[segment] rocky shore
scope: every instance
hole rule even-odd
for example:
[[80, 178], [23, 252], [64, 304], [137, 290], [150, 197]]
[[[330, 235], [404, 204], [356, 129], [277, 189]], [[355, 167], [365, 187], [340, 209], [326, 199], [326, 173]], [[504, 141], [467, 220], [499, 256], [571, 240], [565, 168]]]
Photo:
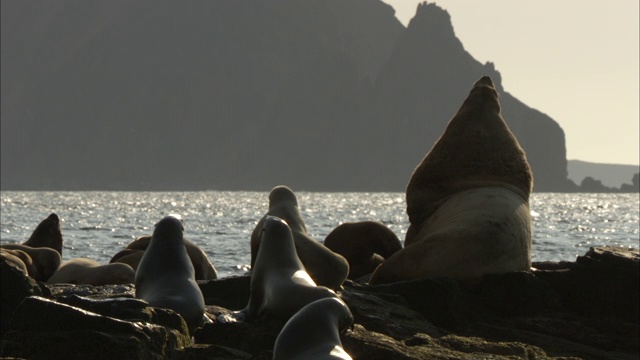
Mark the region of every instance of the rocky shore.
[[[351, 282], [345, 283], [339, 295], [348, 305], [355, 319], [355, 325], [341, 336], [344, 348], [354, 359], [639, 359], [640, 254], [637, 250], [604, 247], [592, 249], [574, 262], [535, 262], [532, 271], [485, 276], [475, 281], [458, 281], [445, 278], [435, 278], [373, 286]], [[173, 311], [149, 307], [144, 301], [134, 299], [134, 285], [87, 286], [52, 285], [36, 282], [3, 260], [1, 265], [2, 358], [55, 359], [271, 359], [274, 342], [284, 323], [267, 315], [252, 323], [223, 324], [216, 321], [217, 315], [242, 308], [248, 303], [250, 276], [232, 277], [199, 283], [207, 304], [206, 313], [212, 321], [190, 335], [182, 318]]]

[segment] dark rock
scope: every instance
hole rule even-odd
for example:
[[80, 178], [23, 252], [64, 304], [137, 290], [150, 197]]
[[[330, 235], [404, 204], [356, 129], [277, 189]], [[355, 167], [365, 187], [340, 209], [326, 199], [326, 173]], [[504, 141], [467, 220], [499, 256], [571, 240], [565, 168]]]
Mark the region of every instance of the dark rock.
[[636, 193], [640, 192], [640, 173], [635, 173], [632, 178], [631, 180], [631, 184], [623, 183], [620, 187], [620, 192], [629, 193]]
[[[575, 262], [535, 263], [533, 271], [490, 275], [471, 281], [458, 281], [442, 278], [417, 280], [385, 285], [371, 286], [347, 281], [338, 295], [346, 302], [354, 316], [355, 326], [340, 336], [344, 349], [355, 359], [546, 359], [559, 357], [565, 359], [635, 359], [639, 358], [638, 283], [640, 254], [635, 250], [608, 247], [594, 248]], [[61, 286], [41, 287], [52, 291], [45, 293], [58, 301], [52, 301], [30, 296], [19, 305], [11, 320], [11, 326], [2, 339], [2, 356], [61, 358], [151, 358], [184, 359], [210, 358], [225, 359], [271, 359], [273, 346], [284, 322], [266, 314], [251, 322], [224, 324], [213, 321], [194, 331], [193, 344], [166, 319], [158, 318], [165, 310], [148, 308], [144, 303], [132, 298], [131, 286]], [[200, 284], [206, 298], [218, 304], [207, 303], [206, 314], [213, 319], [223, 313], [243, 308], [248, 300], [249, 276], [215, 280]], [[3, 296], [7, 288], [3, 277]], [[19, 272], [14, 277], [27, 277]]]
[[551, 311], [558, 311], [560, 304], [560, 300], [558, 296], [550, 286], [529, 272], [513, 272], [509, 273], [485, 275], [479, 284], [468, 287], [469, 296], [474, 313], [482, 315], [487, 318], [496, 317], [504, 318], [533, 315]]
[[187, 327], [184, 319], [175, 311], [167, 309], [151, 307], [146, 301], [134, 298], [120, 297], [101, 299], [94, 299], [83, 297], [76, 295], [70, 295], [58, 299], [58, 302], [77, 307], [78, 308], [105, 316], [122, 320], [126, 320], [134, 322], [139, 321], [165, 326], [184, 334], [188, 333]]
[[248, 304], [250, 293], [250, 276], [233, 276], [222, 279], [218, 279], [204, 282], [199, 280], [198, 284], [207, 305], [215, 305], [234, 310], [239, 310], [245, 308]]
[[9, 328], [2, 341], [2, 355], [30, 358], [65, 359], [112, 358], [163, 359], [167, 353], [167, 349], [180, 348], [190, 344], [190, 338], [183, 333], [160, 326], [144, 323], [135, 323], [119, 320], [82, 310], [78, 308], [39, 297], [33, 296], [25, 299], [16, 310], [11, 320]]
[[49, 296], [50, 292], [46, 287], [39, 284], [32, 278], [27, 276], [12, 263], [2, 260], [0, 263], [0, 282], [2, 285], [2, 290], [0, 293], [0, 313], [1, 333], [4, 334], [8, 327], [10, 318], [17, 307], [23, 299], [29, 296]]
[[394, 294], [401, 297], [405, 300], [408, 307], [416, 311], [433, 324], [442, 328], [453, 329], [475, 322], [497, 317], [523, 316], [559, 308], [559, 298], [549, 286], [529, 272], [514, 272], [500, 275], [486, 275], [479, 280], [463, 282], [445, 278], [424, 279], [394, 283], [385, 285], [365, 286], [356, 287], [361, 291], [382, 296]]
[[357, 325], [354, 330], [346, 333], [343, 341], [344, 349], [355, 359], [378, 359], [382, 360], [393, 359], [403, 360], [408, 359], [484, 359], [545, 359], [549, 358], [543, 350], [535, 346], [522, 343], [502, 342], [491, 342], [479, 337], [464, 337], [451, 334], [440, 337], [433, 337], [420, 333], [404, 341], [398, 341], [378, 333], [365, 331], [361, 326]]
[[611, 188], [606, 186], [599, 180], [597, 180], [587, 175], [582, 181], [580, 185], [580, 192], [599, 193], [605, 193], [614, 192], [618, 189]]
[[374, 332], [370, 332], [366, 330], [360, 325], [355, 325], [353, 330], [348, 332], [341, 338], [345, 351], [351, 355], [353, 359], [390, 360], [424, 359], [426, 354], [395, 340], [388, 336]]
[[424, 318], [428, 320], [438, 327], [449, 328], [453, 328], [459, 324], [468, 322], [475, 318], [476, 315], [472, 313], [467, 304], [469, 303], [468, 294], [463, 291], [459, 282], [452, 279], [444, 278], [434, 278], [401, 282], [389, 284], [372, 286], [351, 284], [359, 290], [387, 298], [390, 295], [401, 296], [406, 302], [408, 307], [421, 314]]
[[440, 336], [445, 332], [433, 325], [428, 321], [419, 313], [408, 308], [408, 305], [401, 296], [397, 295], [379, 294], [374, 295], [350, 286], [340, 293], [340, 297], [347, 303], [354, 317], [355, 323], [360, 324], [368, 330], [386, 335], [396, 339], [405, 339], [417, 333], [421, 333], [428, 334], [432, 336]]
[[[210, 324], [206, 324], [201, 328], [195, 331], [194, 336], [195, 342], [199, 344], [211, 344], [235, 349], [253, 354], [267, 352], [271, 352], [278, 334], [285, 324], [285, 322], [268, 314], [265, 314], [253, 322], [229, 323], [221, 323], [217, 322]], [[219, 315], [229, 311], [223, 308], [207, 306], [207, 313], [212, 315], [211, 317], [215, 318]]]
[[85, 284], [44, 284], [53, 298], [55, 299], [67, 296], [75, 295], [79, 296], [99, 298], [114, 297], [135, 297], [135, 286], [132, 284], [124, 284], [110, 285], [96, 286]]
[[637, 250], [633, 251], [626, 248], [606, 247], [604, 248], [592, 248], [583, 256], [579, 256], [575, 263], [566, 263], [561, 267], [551, 270], [541, 269], [534, 272], [535, 276], [543, 280], [551, 286], [561, 297], [564, 310], [590, 316], [609, 316], [638, 324], [640, 317], [640, 256]]
[[[259, 360], [272, 360], [272, 353], [269, 351], [257, 354], [252, 354], [238, 350], [222, 346], [194, 344], [192, 347], [175, 350], [171, 357], [172, 360], [189, 360], [212, 359], [236, 359]], [[244, 341], [252, 341], [246, 339]]]

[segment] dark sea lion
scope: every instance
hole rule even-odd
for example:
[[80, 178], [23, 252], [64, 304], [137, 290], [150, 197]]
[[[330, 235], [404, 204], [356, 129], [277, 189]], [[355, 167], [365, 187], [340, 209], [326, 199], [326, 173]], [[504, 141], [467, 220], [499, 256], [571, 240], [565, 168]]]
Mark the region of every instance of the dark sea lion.
[[262, 228], [259, 233], [261, 242], [251, 275], [250, 290], [250, 298], [248, 304], [244, 310], [219, 317], [219, 321], [226, 322], [242, 321], [246, 319], [255, 319], [264, 312], [268, 312], [284, 320], [288, 320], [295, 313], [308, 304], [318, 299], [338, 296], [331, 289], [317, 285], [306, 271], [296, 252], [292, 231], [284, 220], [271, 216], [266, 216], [262, 222]]
[[269, 197], [269, 208], [267, 214], [258, 222], [251, 236], [251, 263], [253, 267], [260, 245], [260, 233], [263, 228], [263, 223], [268, 216], [274, 216], [284, 220], [289, 226], [293, 234], [296, 251], [306, 270], [317, 284], [334, 289], [339, 289], [349, 273], [349, 265], [347, 260], [342, 256], [332, 251], [325, 246], [308, 235], [304, 222], [299, 211], [297, 199], [292, 190], [285, 186], [276, 186], [271, 191]]
[[[217, 279], [217, 271], [203, 250], [191, 241], [185, 238], [183, 240], [187, 250], [188, 255], [194, 267], [196, 280], [210, 280]], [[127, 264], [136, 270], [145, 250], [146, 250], [152, 237], [151, 235], [144, 235], [131, 242], [127, 247], [116, 254], [111, 258], [110, 263], [118, 262]]]
[[343, 256], [348, 260], [350, 269], [348, 278], [352, 280], [360, 278], [373, 272], [377, 266], [383, 262], [384, 260], [402, 249], [402, 244], [395, 233], [382, 223], [371, 221], [362, 221], [358, 222], [348, 222], [339, 225], [330, 232], [325, 239], [324, 245], [331, 250]]
[[136, 297], [147, 301], [151, 306], [171, 309], [180, 314], [185, 320], [191, 332], [203, 323], [205, 305], [203, 296], [195, 278], [195, 270], [186, 250], [183, 234], [184, 230], [182, 220], [174, 216], [166, 216], [156, 224], [152, 237], [136, 271], [135, 280]]
[[121, 263], [106, 264], [102, 265], [92, 259], [84, 258], [74, 258], [64, 262], [52, 276], [46, 282], [50, 284], [62, 283], [75, 284], [86, 284], [95, 286], [119, 284], [133, 284], [135, 277], [135, 272], [129, 265]]
[[63, 240], [60, 225], [60, 219], [55, 213], [51, 213], [47, 218], [40, 222], [27, 241], [22, 244], [35, 248], [46, 247], [52, 248], [62, 255]]
[[295, 360], [352, 359], [343, 348], [339, 335], [353, 324], [354, 319], [347, 305], [340, 298], [325, 298], [313, 302], [307, 305], [294, 315], [285, 325], [276, 339], [273, 354], [273, 360]]
[[531, 265], [531, 223], [529, 199], [533, 184], [533, 177], [524, 152], [502, 117], [497, 93], [490, 78], [484, 77], [477, 82], [443, 134], [413, 173], [406, 192], [407, 208], [410, 224], [405, 241], [405, 248], [388, 259], [376, 269], [371, 279], [372, 284], [383, 283], [435, 276], [447, 276], [457, 278], [477, 277], [484, 274], [528, 270]]
[[19, 250], [27, 254], [31, 260], [32, 265], [29, 265], [29, 261], [27, 261], [26, 266], [29, 271], [29, 275], [38, 281], [47, 281], [55, 272], [61, 264], [61, 256], [59, 252], [51, 248], [47, 247], [34, 248], [26, 245], [18, 244], [3, 244], [0, 248], [12, 250]]

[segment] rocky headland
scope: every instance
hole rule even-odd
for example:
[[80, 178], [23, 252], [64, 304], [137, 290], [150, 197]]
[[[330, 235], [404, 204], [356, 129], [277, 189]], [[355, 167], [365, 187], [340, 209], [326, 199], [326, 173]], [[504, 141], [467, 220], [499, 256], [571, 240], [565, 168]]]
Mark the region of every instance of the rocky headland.
[[395, 18], [393, 8], [379, 0], [301, 2], [289, 0], [263, 2], [215, 1], [184, 5], [146, 0], [131, 2], [107, 2], [91, 7], [72, 0], [30, 2], [2, 0], [2, 33], [1, 182], [3, 190], [265, 190], [280, 182], [305, 191], [404, 191], [407, 178], [422, 155], [432, 147], [475, 80], [490, 75], [497, 87], [504, 117], [526, 152], [535, 176], [535, 191], [578, 191], [578, 187], [567, 178], [565, 135], [558, 123], [542, 112], [528, 106], [502, 86], [501, 74], [493, 63], [478, 63], [457, 38], [448, 12], [432, 3], [421, 3], [407, 28]]
[[[446, 278], [432, 278], [375, 286], [347, 281], [338, 295], [348, 304], [356, 323], [341, 336], [344, 349], [355, 359], [615, 359], [637, 359], [639, 355], [640, 253], [636, 250], [606, 247], [593, 249], [573, 262], [536, 262], [530, 271], [485, 276], [473, 281], [458, 281]], [[266, 314], [251, 323], [220, 323], [215, 320], [217, 315], [245, 307], [249, 296], [250, 275], [198, 282], [206, 301], [206, 315], [213, 320], [190, 335], [182, 318], [173, 311], [149, 307], [145, 302], [134, 298], [134, 285], [91, 286], [87, 285], [51, 285], [37, 282], [3, 260], [0, 264], [2, 287], [2, 331], [1, 358], [50, 359], [108, 359], [125, 358], [148, 359], [271, 359], [274, 341], [285, 323]]]
[[583, 192], [596, 193], [638, 193], [640, 189], [639, 173], [635, 173], [631, 180], [631, 184], [625, 183], [621, 184], [620, 187], [612, 187], [604, 185], [602, 181], [594, 178], [590, 176], [585, 177], [581, 182], [579, 187], [579, 191]]

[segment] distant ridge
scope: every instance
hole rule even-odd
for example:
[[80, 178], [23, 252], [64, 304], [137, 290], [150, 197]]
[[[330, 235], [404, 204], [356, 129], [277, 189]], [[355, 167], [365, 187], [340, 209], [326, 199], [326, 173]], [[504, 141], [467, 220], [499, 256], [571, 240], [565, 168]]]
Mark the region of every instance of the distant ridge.
[[525, 151], [534, 174], [534, 191], [579, 191], [578, 187], [568, 179], [564, 130], [551, 117], [523, 103], [502, 87], [501, 75], [492, 63], [480, 63], [469, 54], [455, 34], [448, 12], [434, 4], [421, 3], [407, 28], [395, 18], [393, 8], [379, 0], [303, 0], [177, 2], [148, 0], [86, 3], [74, 0], [1, 0], [1, 119], [0, 183], [3, 190], [266, 190], [283, 183], [298, 191], [404, 191], [412, 171], [437, 140], [475, 82], [483, 76], [490, 76], [499, 92], [503, 116]]
[[625, 165], [587, 162], [579, 160], [568, 160], [568, 178], [579, 186], [585, 177], [591, 177], [596, 180], [600, 180], [604, 186], [611, 187], [620, 188], [622, 184], [631, 184], [633, 175], [640, 172], [640, 165]]

